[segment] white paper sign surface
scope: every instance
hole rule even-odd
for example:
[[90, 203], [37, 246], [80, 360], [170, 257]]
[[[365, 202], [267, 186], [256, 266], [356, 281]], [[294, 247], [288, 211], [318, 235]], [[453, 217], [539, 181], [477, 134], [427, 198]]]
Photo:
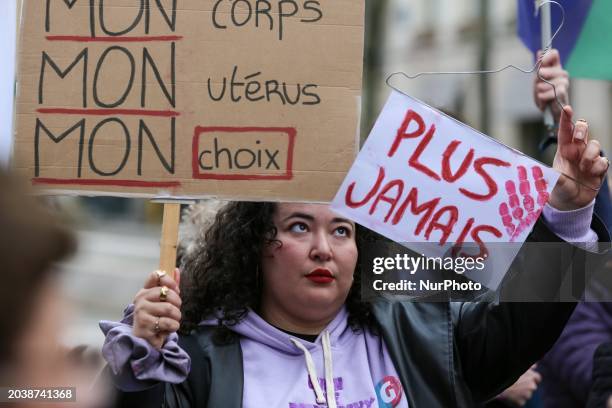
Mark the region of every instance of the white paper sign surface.
[[[421, 254], [434, 257], [448, 255], [486, 258], [486, 268], [465, 273], [469, 277], [495, 290], [518, 250], [510, 251], [499, 245], [486, 245], [501, 242], [523, 242], [530, 232], [559, 176], [557, 172], [412, 98], [394, 91], [387, 102], [366, 142], [342, 184], [332, 204], [335, 211]], [[475, 243], [478, 250], [462, 254], [460, 244]]]

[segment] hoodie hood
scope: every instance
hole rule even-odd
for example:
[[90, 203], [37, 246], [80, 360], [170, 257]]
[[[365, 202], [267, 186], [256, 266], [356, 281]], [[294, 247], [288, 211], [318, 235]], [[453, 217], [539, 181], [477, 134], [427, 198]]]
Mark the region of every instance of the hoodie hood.
[[304, 353], [294, 345], [291, 339], [299, 340], [303, 344], [305, 348], [311, 351], [321, 347], [323, 333], [329, 332], [330, 339], [332, 346], [341, 346], [343, 341], [349, 340], [351, 335], [351, 330], [347, 323], [347, 310], [343, 307], [336, 316], [312, 343], [301, 339], [297, 339], [293, 336], [273, 326], [267, 322], [255, 312], [250, 310], [246, 317], [236, 325], [227, 328], [245, 338], [267, 346], [282, 353], [290, 355], [301, 355]]

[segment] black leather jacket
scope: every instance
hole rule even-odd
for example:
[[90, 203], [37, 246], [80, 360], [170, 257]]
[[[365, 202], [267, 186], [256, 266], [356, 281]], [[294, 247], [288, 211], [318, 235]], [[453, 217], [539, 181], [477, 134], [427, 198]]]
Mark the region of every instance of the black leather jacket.
[[[401, 381], [410, 408], [470, 407], [493, 397], [512, 383], [552, 346], [574, 309], [575, 303], [568, 302], [544, 303], [525, 303], [395, 302], [382, 299], [372, 306], [384, 340]], [[120, 393], [117, 406], [201, 408], [206, 407], [239, 408], [242, 403], [242, 357], [239, 339], [224, 345], [215, 344], [212, 339], [214, 328], [202, 327], [190, 335], [181, 338], [179, 344], [192, 356], [192, 368], [187, 380], [181, 384], [161, 384], [141, 393]], [[538, 254], [542, 259], [529, 261], [542, 263], [542, 274], [551, 273], [560, 282], [568, 265], [564, 264], [568, 258], [543, 253]], [[539, 221], [529, 239], [541, 242], [560, 241]], [[596, 220], [592, 226], [602, 241], [609, 241], [607, 232], [601, 223]], [[570, 251], [582, 252], [572, 246]]]

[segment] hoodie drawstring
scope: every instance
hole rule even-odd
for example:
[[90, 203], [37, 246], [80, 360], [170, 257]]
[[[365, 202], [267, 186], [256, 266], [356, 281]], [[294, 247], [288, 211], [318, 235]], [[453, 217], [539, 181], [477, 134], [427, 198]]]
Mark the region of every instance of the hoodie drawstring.
[[325, 330], [322, 337], [323, 354], [324, 360], [325, 381], [327, 400], [326, 399], [319, 383], [313, 359], [307, 348], [300, 342], [294, 338], [290, 338], [291, 342], [304, 353], [307, 370], [310, 381], [312, 383], [316, 398], [317, 404], [327, 403], [328, 408], [337, 408], [335, 397], [335, 390], [333, 378], [332, 356], [331, 351], [331, 344], [329, 331]]
[[331, 344], [329, 331], [326, 330], [323, 335], [322, 339], [324, 362], [325, 377], [327, 396], [328, 401], [327, 402], [328, 408], [336, 408], [335, 390], [333, 376], [332, 358], [331, 351]]

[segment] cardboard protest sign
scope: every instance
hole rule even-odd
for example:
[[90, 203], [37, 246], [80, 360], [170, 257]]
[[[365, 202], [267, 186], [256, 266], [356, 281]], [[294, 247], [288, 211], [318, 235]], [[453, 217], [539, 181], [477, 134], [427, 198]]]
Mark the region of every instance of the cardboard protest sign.
[[[473, 278], [483, 280], [488, 287], [496, 287], [516, 253], [515, 249], [493, 254], [494, 248], [488, 243], [507, 242], [523, 242], [531, 230], [559, 176], [555, 171], [515, 151], [422, 103], [393, 91], [371, 133], [332, 203], [334, 210], [422, 254], [435, 257], [447, 254], [487, 258], [487, 270], [474, 272]], [[461, 244], [473, 243], [479, 250], [462, 253]]]
[[337, 190], [356, 153], [362, 73], [364, 1], [346, 0], [24, 0], [20, 46], [16, 136], [13, 161], [15, 168], [31, 177], [34, 183], [53, 190], [120, 195], [154, 196], [165, 195], [186, 197], [219, 196], [224, 198], [329, 201]]

